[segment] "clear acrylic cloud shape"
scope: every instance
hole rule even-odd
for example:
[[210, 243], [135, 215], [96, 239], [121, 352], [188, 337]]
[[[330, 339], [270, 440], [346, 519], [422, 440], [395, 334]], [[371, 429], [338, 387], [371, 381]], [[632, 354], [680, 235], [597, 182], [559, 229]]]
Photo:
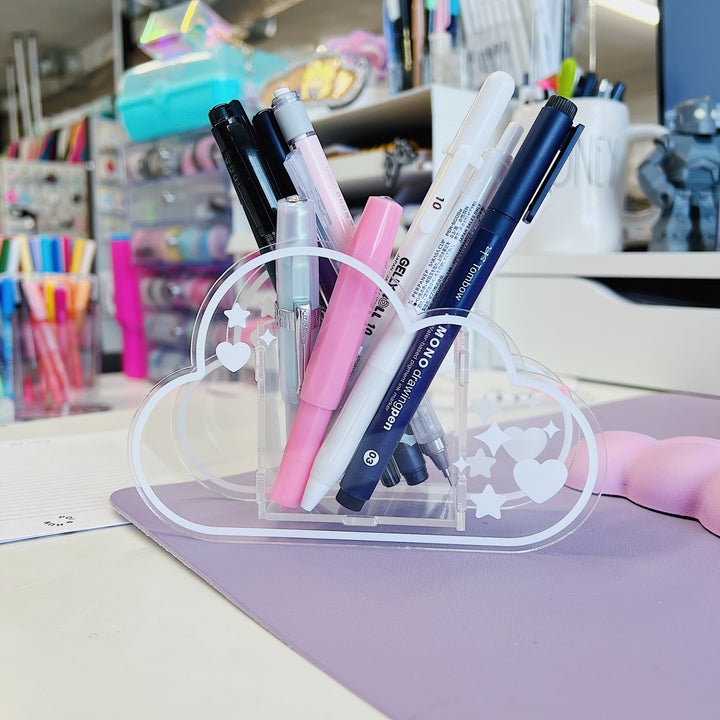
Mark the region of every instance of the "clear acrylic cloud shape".
[[[555, 542], [579, 527], [596, 504], [602, 482], [598, 471], [603, 439], [591, 413], [555, 376], [519, 355], [501, 330], [477, 312], [461, 318], [441, 310], [413, 319], [381, 276], [349, 255], [321, 248], [290, 248], [252, 256], [237, 263], [218, 280], [198, 312], [188, 367], [167, 377], [150, 392], [135, 415], [129, 439], [130, 464], [139, 492], [148, 506], [172, 529], [195, 537], [231, 541], [363, 542], [502, 551], [526, 551]], [[281, 508], [268, 499], [288, 430], [277, 384], [277, 330], [274, 317], [275, 296], [264, 265], [296, 255], [324, 257], [364, 274], [383, 292], [409, 334], [439, 323], [461, 326], [453, 354], [432, 383], [428, 394], [448, 435], [452, 466], [450, 482], [428, 462], [429, 479], [417, 486], [379, 487], [361, 513], [348, 512], [334, 501], [335, 487], [313, 513]], [[583, 471], [574, 473], [572, 489], [566, 483], [582, 441]], [[223, 338], [218, 342], [218, 324], [223, 324]], [[469, 353], [474, 358], [473, 367], [467, 367]]]

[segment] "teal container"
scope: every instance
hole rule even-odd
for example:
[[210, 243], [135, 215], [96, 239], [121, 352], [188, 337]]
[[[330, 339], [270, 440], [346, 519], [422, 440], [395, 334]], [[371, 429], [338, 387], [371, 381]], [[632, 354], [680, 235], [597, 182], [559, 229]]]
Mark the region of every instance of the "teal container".
[[213, 106], [234, 99], [254, 99], [267, 79], [283, 71], [289, 64], [284, 58], [258, 51], [247, 57], [229, 45], [221, 44], [207, 50], [188, 53], [175, 58], [151, 61], [126, 71], [120, 80], [116, 102], [116, 110], [130, 138], [135, 142], [142, 142], [166, 136], [209, 127], [208, 112]]

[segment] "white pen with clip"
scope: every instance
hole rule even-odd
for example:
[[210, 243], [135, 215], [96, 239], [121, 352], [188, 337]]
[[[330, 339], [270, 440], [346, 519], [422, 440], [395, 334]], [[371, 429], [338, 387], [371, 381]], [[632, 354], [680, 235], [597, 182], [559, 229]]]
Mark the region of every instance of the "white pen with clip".
[[[471, 178], [482, 164], [484, 153], [489, 147], [514, 91], [514, 82], [508, 73], [497, 71], [486, 79], [458, 131], [448, 147], [442, 164], [385, 277], [402, 301], [418, 280], [434, 250], [442, 230], [460, 195]], [[383, 333], [389, 322], [389, 313], [384, 311], [388, 303], [378, 302], [371, 316], [356, 373], [360, 370], [377, 337]]]

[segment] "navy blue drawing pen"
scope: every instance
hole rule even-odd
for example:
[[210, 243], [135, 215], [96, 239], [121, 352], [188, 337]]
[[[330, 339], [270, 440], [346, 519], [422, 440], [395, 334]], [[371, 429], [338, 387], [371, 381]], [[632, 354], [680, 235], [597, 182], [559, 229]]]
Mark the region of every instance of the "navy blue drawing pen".
[[[502, 182], [481, 219], [475, 232], [433, 301], [432, 307], [453, 315], [466, 316], [472, 308], [514, 230], [521, 220], [529, 223], [535, 215], [575, 144], [584, 126], [572, 124], [577, 108], [571, 101], [560, 96], [552, 96], [540, 111]], [[440, 324], [418, 331], [401, 367], [390, 385], [349, 464], [336, 497], [340, 504], [353, 511], [359, 511], [370, 497], [382, 473], [460, 329], [457, 324]]]

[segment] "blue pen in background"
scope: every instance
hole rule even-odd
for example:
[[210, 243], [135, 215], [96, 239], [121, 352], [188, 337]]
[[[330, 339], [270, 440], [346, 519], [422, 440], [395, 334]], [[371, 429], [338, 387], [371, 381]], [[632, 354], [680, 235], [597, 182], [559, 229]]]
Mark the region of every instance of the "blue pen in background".
[[13, 349], [13, 337], [18, 337], [15, 332], [15, 315], [16, 297], [15, 280], [7, 277], [0, 280], [0, 313], [2, 321], [2, 337], [0, 351], [0, 356], [2, 360], [2, 393], [13, 400], [16, 396]]
[[43, 260], [43, 256], [41, 248], [41, 238], [38, 236], [33, 236], [29, 238], [30, 255], [33, 267], [36, 271], [44, 271]]
[[62, 255], [62, 247], [60, 238], [56, 237], [50, 238], [50, 251], [52, 272], [64, 272], [64, 261]]
[[[532, 220], [579, 137], [584, 126], [572, 124], [577, 108], [571, 101], [554, 95], [540, 112], [482, 218], [474, 235], [433, 301], [432, 308], [465, 317], [472, 308], [515, 228], [521, 220], [528, 222]], [[381, 475], [459, 331], [460, 325], [444, 324], [430, 327], [418, 332], [401, 368], [394, 378], [354, 455], [342, 480], [336, 498], [341, 505], [353, 511], [359, 511], [370, 497]]]
[[53, 272], [53, 256], [52, 251], [51, 238], [43, 235], [40, 239], [41, 262], [40, 266], [43, 272]]
[[386, 40], [388, 57], [387, 64], [390, 93], [394, 94], [402, 90], [402, 69], [397, 51], [396, 41], [393, 23], [388, 11], [388, 5], [387, 0], [385, 0], [382, 5], [383, 34]]

